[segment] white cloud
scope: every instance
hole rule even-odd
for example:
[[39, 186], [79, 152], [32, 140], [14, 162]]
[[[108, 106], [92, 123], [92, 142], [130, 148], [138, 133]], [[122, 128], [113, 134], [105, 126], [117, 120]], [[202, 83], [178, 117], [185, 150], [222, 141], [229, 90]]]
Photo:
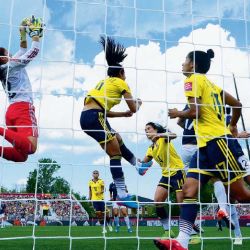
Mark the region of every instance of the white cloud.
[[84, 145], [82, 146], [72, 145], [64, 143], [52, 143], [54, 142], [49, 143], [45, 143], [41, 142], [42, 143], [39, 143], [38, 151], [41, 155], [42, 154], [45, 152], [54, 152], [67, 153], [67, 152], [79, 155], [81, 154], [88, 153], [94, 153], [98, 150], [95, 149], [98, 147], [94, 146]]
[[109, 165], [109, 161], [110, 161], [108, 156], [105, 156], [101, 157], [93, 161], [93, 165]]
[[[40, 41], [42, 41], [44, 47], [43, 48], [43, 56], [45, 60], [47, 60], [59, 62], [64, 62], [64, 61], [68, 62], [73, 60], [74, 42], [73, 40], [66, 38], [64, 33], [60, 31], [50, 30], [45, 30], [44, 39]], [[74, 35], [73, 31], [68, 33], [73, 35]]]
[[[181, 130], [176, 124], [176, 120], [168, 120], [167, 113], [168, 107], [177, 107], [181, 109], [186, 101], [183, 92], [183, 77], [181, 71], [181, 65], [187, 54], [192, 48], [206, 50], [213, 47], [215, 54], [209, 76], [213, 81], [235, 95], [231, 72], [235, 73], [242, 103], [249, 108], [244, 110], [245, 122], [248, 129], [250, 128], [250, 107], [248, 95], [250, 91], [249, 66], [249, 55], [246, 51], [237, 49], [235, 40], [230, 33], [219, 26], [209, 24], [206, 28], [194, 30], [191, 34], [180, 39], [177, 45], [168, 49], [163, 53], [160, 49], [160, 45], [154, 42], [136, 47], [127, 48], [128, 56], [123, 64], [126, 68], [127, 81], [135, 96], [142, 98], [144, 102], [139, 112], [131, 118], [109, 119], [113, 127], [134, 142], [142, 140], [143, 136], [145, 123], [149, 121], [156, 121], [170, 126], [171, 130], [176, 131], [181, 135]], [[104, 53], [100, 53], [95, 57], [93, 66], [69, 63], [64, 61], [72, 61], [72, 51], [74, 51], [74, 43], [63, 36], [58, 35], [62, 42], [60, 59], [65, 62], [44, 62], [43, 65], [31, 64], [28, 69], [34, 91], [41, 91], [41, 97], [34, 99], [39, 122], [41, 138], [49, 141], [45, 142], [41, 140], [37, 153], [62, 151], [65, 157], [70, 153], [87, 155], [101, 150], [95, 142], [82, 132], [79, 123], [80, 115], [83, 107], [84, 93], [95, 85], [101, 79], [105, 78]], [[109, 159], [103, 157], [95, 160], [92, 164], [108, 164]], [[75, 99], [69, 92], [73, 87], [83, 95]], [[0, 123], [3, 124], [4, 114], [4, 109], [0, 109]], [[126, 110], [127, 106], [123, 103], [116, 110]], [[69, 140], [69, 144], [62, 142], [56, 143], [55, 140]], [[78, 145], [81, 140], [85, 145]], [[0, 96], [4, 98], [2, 90]], [[226, 50], [221, 45], [228, 47]], [[67, 46], [63, 45], [64, 41]]]
[[[129, 47], [127, 50], [128, 56], [125, 60], [124, 65], [126, 69], [127, 81], [131, 88], [134, 96], [141, 97], [144, 102], [139, 112], [131, 118], [117, 119], [110, 119], [110, 122], [116, 130], [130, 133], [129, 137], [136, 141], [137, 135], [131, 137], [131, 133], [136, 132], [143, 133], [145, 123], [149, 121], [158, 121], [164, 124], [169, 124], [172, 130], [179, 130], [176, 126], [176, 121], [167, 119], [167, 108], [175, 106], [182, 108], [186, 102], [183, 91], [183, 77], [181, 71], [181, 65], [184, 60], [187, 53], [194, 48], [204, 50], [211, 48], [216, 52], [209, 73], [209, 77], [220, 86], [225, 86], [223, 87], [234, 95], [232, 76], [231, 72], [235, 72], [243, 104], [249, 106], [245, 89], [250, 86], [249, 81], [249, 65], [247, 52], [237, 49], [235, 39], [231, 37], [229, 32], [223, 29], [218, 25], [209, 24], [206, 28], [194, 30], [191, 34], [180, 39], [178, 45], [170, 48], [164, 53], [161, 52], [159, 43], [150, 42], [146, 45], [142, 45], [138, 47]], [[104, 54], [102, 51], [95, 57], [93, 66], [63, 62], [43, 64], [42, 76], [39, 66], [35, 65], [29, 68], [30, 78], [35, 82], [34, 90], [39, 91], [47, 95], [43, 95], [41, 101], [37, 99], [35, 102], [39, 116], [39, 125], [43, 128], [55, 128], [81, 130], [79, 123], [79, 119], [83, 104], [84, 94], [88, 90], [95, 86], [97, 82], [105, 77]], [[81, 97], [77, 99], [72, 97], [67, 91], [73, 88], [83, 92]], [[61, 52], [63, 61], [72, 61], [71, 53], [64, 53], [64, 48]], [[73, 43], [61, 37], [61, 43], [66, 42], [69, 51], [73, 51]], [[115, 108], [119, 110], [126, 110], [127, 106], [123, 103], [120, 107]], [[248, 117], [249, 110], [244, 110], [245, 116]], [[52, 93], [59, 93], [58, 97], [50, 94]], [[247, 118], [247, 127], [250, 127], [249, 120]], [[221, 48], [221, 43], [228, 48]], [[83, 78], [83, 82], [78, 80]]]

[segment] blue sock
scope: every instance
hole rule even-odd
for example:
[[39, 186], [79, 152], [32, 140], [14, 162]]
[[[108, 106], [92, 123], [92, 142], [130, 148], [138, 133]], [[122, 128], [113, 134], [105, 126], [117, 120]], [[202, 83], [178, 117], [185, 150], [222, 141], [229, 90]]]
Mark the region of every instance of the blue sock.
[[123, 158], [128, 161], [131, 165], [135, 166], [136, 164], [136, 158], [132, 152], [127, 148], [123, 142], [123, 140], [120, 144], [120, 148], [121, 152]]

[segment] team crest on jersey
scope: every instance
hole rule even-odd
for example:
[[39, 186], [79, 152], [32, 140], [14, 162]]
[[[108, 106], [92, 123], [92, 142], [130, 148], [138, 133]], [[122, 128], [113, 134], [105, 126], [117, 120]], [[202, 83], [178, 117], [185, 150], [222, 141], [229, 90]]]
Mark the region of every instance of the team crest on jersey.
[[184, 86], [185, 91], [192, 91], [192, 82], [186, 82]]

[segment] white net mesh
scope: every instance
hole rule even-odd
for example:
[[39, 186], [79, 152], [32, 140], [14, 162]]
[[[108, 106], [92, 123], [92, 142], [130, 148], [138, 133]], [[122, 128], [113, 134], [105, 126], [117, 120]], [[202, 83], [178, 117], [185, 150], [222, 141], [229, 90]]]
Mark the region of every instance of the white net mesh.
[[[103, 234], [89, 199], [89, 181], [92, 177], [93, 170], [98, 170], [105, 184], [105, 202], [110, 200], [109, 185], [112, 181], [109, 166], [109, 159], [96, 142], [82, 131], [79, 122], [85, 94], [106, 76], [107, 66], [102, 48], [98, 42], [100, 35], [110, 36], [126, 46], [128, 55], [123, 64], [129, 85], [135, 98], [141, 98], [143, 102], [141, 109], [130, 118], [110, 119], [110, 124], [122, 137], [124, 142], [137, 158], [143, 159], [150, 144], [145, 135], [145, 124], [150, 121], [164, 125], [177, 134], [174, 144], [178, 153], [182, 156], [182, 129], [172, 120], [168, 119], [168, 109], [175, 107], [182, 111], [186, 103], [183, 88], [182, 66], [188, 51], [213, 49], [216, 54], [207, 77], [235, 97], [234, 73], [240, 99], [243, 105], [242, 111], [246, 130], [250, 130], [250, 116], [248, 95], [250, 87], [250, 4], [249, 0], [220, 1], [216, 0], [205, 1], [187, 0], [178, 1], [170, 0], [35, 0], [0, 0], [0, 46], [13, 53], [19, 49], [18, 27], [22, 19], [32, 14], [43, 19], [46, 24], [46, 30], [41, 41], [41, 49], [39, 55], [26, 69], [31, 80], [39, 132], [39, 141], [36, 153], [30, 156], [26, 162], [17, 163], [1, 159], [0, 164], [1, 203], [6, 205], [6, 216], [2, 223], [6, 228], [0, 231], [0, 245], [8, 249], [154, 249], [152, 239], [161, 237], [164, 232], [158, 219], [153, 202], [155, 191], [161, 176], [161, 168], [155, 163], [145, 176], [139, 176], [135, 168], [123, 159], [122, 164], [129, 193], [136, 194], [143, 208], [137, 211], [128, 209], [129, 217], [133, 232], [128, 234], [126, 224], [121, 213], [119, 234], [115, 232], [115, 227], [113, 223], [112, 202], [106, 203], [114, 231]], [[199, 203], [200, 211], [197, 222], [204, 227], [205, 233], [200, 235], [201, 244], [190, 249], [210, 249], [217, 243], [221, 249], [236, 249], [234, 244], [235, 234], [225, 229], [221, 232], [215, 228], [217, 203], [211, 189], [206, 192], [198, 195], [205, 203]], [[249, 204], [237, 204], [236, 207], [239, 214], [244, 247], [249, 248]], [[178, 210], [174, 196], [169, 194], [166, 204], [173, 231], [178, 234]], [[0, 92], [1, 107], [0, 112], [0, 126], [5, 127], [5, 114], [9, 104], [5, 92], [1, 87]], [[52, 177], [43, 182], [46, 175], [40, 166], [51, 168], [59, 164]], [[114, 110], [124, 111], [128, 108], [123, 100]], [[244, 140], [240, 140], [244, 153], [248, 157], [248, 150]], [[1, 136], [1, 146], [10, 146]], [[29, 178], [33, 180], [32, 185], [26, 182]], [[242, 131], [242, 121], [237, 128]], [[29, 175], [36, 170], [40, 174]], [[21, 225], [21, 227], [6, 225]], [[29, 38], [28, 48], [31, 42]]]

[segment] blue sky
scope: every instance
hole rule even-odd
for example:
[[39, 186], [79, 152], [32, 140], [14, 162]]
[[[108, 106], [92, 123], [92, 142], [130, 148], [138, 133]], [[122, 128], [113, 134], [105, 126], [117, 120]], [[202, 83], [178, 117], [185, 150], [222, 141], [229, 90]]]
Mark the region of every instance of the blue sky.
[[[0, 46], [8, 47], [13, 54], [19, 47], [18, 25], [22, 19], [32, 14], [42, 17], [46, 24], [46, 31], [42, 43], [42, 50], [36, 61], [31, 63], [27, 69], [32, 83], [35, 99], [34, 99], [40, 130], [39, 148], [36, 154], [31, 156], [26, 163], [18, 164], [0, 160], [0, 183], [11, 188], [16, 182], [20, 183], [28, 176], [28, 172], [36, 167], [37, 160], [42, 157], [50, 157], [57, 161], [62, 167], [59, 174], [68, 180], [75, 191], [87, 194], [87, 185], [93, 170], [98, 168], [107, 185], [111, 180], [107, 158], [95, 141], [85, 135], [80, 129], [79, 120], [85, 93], [101, 79], [105, 77], [105, 60], [98, 40], [100, 35], [106, 34], [114, 37], [127, 47], [128, 56], [125, 61], [127, 80], [135, 96], [141, 97], [144, 102], [141, 111], [132, 118], [111, 120], [112, 127], [121, 133], [127, 146], [140, 158], [142, 159], [149, 143], [145, 138], [143, 129], [146, 122], [152, 120], [167, 125], [180, 136], [175, 142], [177, 150], [181, 153], [181, 130], [177, 127], [176, 122], [167, 118], [167, 108], [172, 107], [182, 108], [185, 102], [182, 87], [183, 76], [180, 72], [182, 63], [188, 51], [194, 48], [204, 49], [213, 48], [216, 54], [210, 73], [213, 80], [233, 94], [232, 70], [236, 75], [241, 99], [245, 107], [244, 111], [247, 127], [250, 128], [250, 104], [246, 94], [250, 89], [249, 67], [250, 33], [250, 2], [242, 0], [226, 1], [156, 0], [152, 1], [138, 0], [84, 0], [72, 1], [50, 0], [45, 1], [39, 0], [14, 0], [8, 1], [0, 0]], [[124, 169], [128, 187], [130, 192], [152, 198], [156, 186], [160, 178], [160, 170], [156, 165], [143, 177], [139, 177], [134, 169], [125, 162]], [[0, 89], [1, 101], [0, 124], [4, 125], [4, 118], [6, 99], [1, 87]], [[123, 102], [116, 110], [127, 110]]]

